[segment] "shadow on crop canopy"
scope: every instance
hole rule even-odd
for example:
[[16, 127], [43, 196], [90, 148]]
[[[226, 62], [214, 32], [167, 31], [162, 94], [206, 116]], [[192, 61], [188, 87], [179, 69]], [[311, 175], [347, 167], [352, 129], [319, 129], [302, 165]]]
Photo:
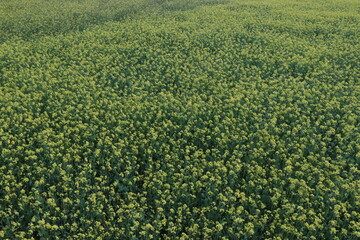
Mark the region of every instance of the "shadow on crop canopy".
[[162, 7], [163, 10], [168, 11], [183, 11], [192, 10], [198, 7], [207, 6], [211, 6], [216, 5], [225, 4], [229, 2], [228, 0], [202, 0], [198, 1], [190, 0], [178, 1], [175, 0], [171, 1], [157, 1], [160, 2], [165, 2]]
[[118, 21], [123, 21], [128, 18], [130, 18], [142, 12], [147, 9], [155, 8], [161, 12], [174, 11], [183, 11], [192, 10], [199, 7], [206, 6], [210, 6], [224, 4], [229, 3], [229, 0], [153, 0], [145, 4], [138, 6], [132, 6], [126, 9], [124, 9], [116, 13], [113, 20]]

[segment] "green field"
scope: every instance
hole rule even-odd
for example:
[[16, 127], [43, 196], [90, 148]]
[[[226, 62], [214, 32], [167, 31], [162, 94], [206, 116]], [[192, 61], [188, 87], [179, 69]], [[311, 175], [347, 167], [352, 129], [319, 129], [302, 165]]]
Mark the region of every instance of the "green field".
[[230, 239], [268, 239], [357, 240], [360, 236], [360, 1], [351, 0], [0, 0], [0, 239], [120, 239]]

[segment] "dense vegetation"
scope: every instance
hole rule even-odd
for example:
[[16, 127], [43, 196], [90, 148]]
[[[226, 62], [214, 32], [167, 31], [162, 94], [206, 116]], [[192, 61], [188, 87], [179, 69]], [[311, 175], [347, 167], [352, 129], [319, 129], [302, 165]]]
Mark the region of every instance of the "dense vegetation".
[[360, 84], [360, 26], [359, 3], [350, 0], [266, 1], [233, 0], [225, 1], [203, 0], [136, 1], [114, 0], [2, 0], [0, 7], [0, 239], [360, 239]]

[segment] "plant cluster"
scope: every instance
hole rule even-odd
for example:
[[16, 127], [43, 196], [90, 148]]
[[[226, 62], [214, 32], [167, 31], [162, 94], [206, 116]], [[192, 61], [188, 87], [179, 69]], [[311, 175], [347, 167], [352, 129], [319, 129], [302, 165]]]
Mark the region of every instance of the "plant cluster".
[[[120, 21], [95, 19], [96, 25], [88, 26], [80, 31], [75, 26], [54, 32], [42, 12], [34, 17], [34, 25], [50, 31], [38, 31], [36, 36], [22, 30], [5, 36], [0, 47], [0, 239], [303, 239], [358, 239], [360, 235], [360, 148], [359, 23], [360, 17], [353, 1], [205, 1], [180, 1], [154, 1], [162, 10], [152, 14], [138, 13], [139, 17]], [[95, 9], [94, 0], [64, 1], [64, 6], [79, 5]], [[54, 12], [49, 1], [46, 12]], [[47, 1], [30, 0], [29, 5]], [[72, 13], [58, 16], [66, 20]], [[6, 1], [0, 4], [1, 8], [10, 4]], [[1, 20], [12, 22], [10, 17]]]

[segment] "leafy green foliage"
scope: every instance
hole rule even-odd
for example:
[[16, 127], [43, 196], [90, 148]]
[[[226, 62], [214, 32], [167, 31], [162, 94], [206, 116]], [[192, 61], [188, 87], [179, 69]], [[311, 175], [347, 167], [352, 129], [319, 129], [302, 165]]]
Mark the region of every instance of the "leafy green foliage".
[[[134, 10], [130, 18], [118, 21], [127, 4], [133, 4], [131, 9], [144, 9], [144, 2], [97, 1], [61, 1], [63, 8], [58, 14], [55, 10], [56, 1], [25, 1], [2, 1], [1, 6], [1, 29], [8, 23], [13, 27], [5, 29], [0, 50], [0, 238], [5, 239], [358, 239], [360, 235], [360, 175], [359, 162], [360, 158], [359, 15], [353, 1], [167, 1], [151, 1], [153, 7], [143, 12]], [[42, 10], [37, 14], [29, 11], [30, 23], [23, 14], [40, 4]], [[78, 11], [82, 19], [74, 23], [70, 18]], [[95, 6], [99, 2], [104, 2], [109, 12]], [[87, 13], [91, 9], [95, 21], [89, 21]], [[48, 22], [58, 16], [58, 23]]]

